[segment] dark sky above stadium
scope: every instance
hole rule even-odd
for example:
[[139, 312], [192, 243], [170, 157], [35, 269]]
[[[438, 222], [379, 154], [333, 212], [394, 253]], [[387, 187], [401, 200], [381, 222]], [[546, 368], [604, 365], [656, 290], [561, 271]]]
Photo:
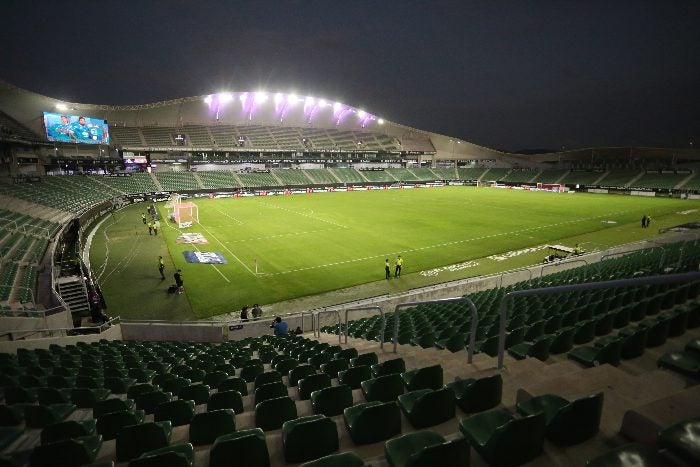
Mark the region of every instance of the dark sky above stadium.
[[482, 145], [502, 149], [622, 146], [686, 147], [700, 139], [700, 0], [584, 0], [472, 1], [416, 0], [145, 1], [45, 1], [9, 0], [0, 5], [0, 79], [38, 93], [75, 102], [110, 104], [144, 103], [223, 91], [282, 91], [337, 100], [395, 122], [464, 139]]

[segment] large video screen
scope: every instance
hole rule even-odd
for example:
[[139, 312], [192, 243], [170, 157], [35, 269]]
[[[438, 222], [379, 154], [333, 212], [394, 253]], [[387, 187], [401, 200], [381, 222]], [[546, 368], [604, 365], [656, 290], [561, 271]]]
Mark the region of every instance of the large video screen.
[[92, 144], [110, 144], [110, 139], [108, 125], [105, 120], [81, 116], [43, 112], [47, 139], [53, 142], [62, 142]]

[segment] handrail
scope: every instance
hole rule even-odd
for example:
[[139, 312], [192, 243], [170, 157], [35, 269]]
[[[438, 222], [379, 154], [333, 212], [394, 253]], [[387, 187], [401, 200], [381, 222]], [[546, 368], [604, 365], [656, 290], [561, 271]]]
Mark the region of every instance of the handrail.
[[[337, 323], [339, 331], [341, 326], [341, 317], [340, 313], [338, 309], [324, 309], [316, 312], [316, 321], [315, 323], [316, 327], [314, 331], [314, 337], [320, 337], [320, 322], [319, 315], [323, 313], [335, 313], [337, 317]], [[340, 332], [338, 332], [339, 345], [341, 342], [342, 337]]]
[[468, 297], [456, 297], [452, 298], [422, 301], [402, 303], [395, 306], [394, 317], [393, 353], [397, 353], [399, 321], [399, 310], [402, 308], [424, 304], [442, 303], [463, 302], [467, 304], [470, 308], [472, 313], [472, 317], [469, 344], [467, 350], [468, 358], [467, 362], [472, 363], [474, 347], [475, 345], [476, 332], [478, 325], [478, 313], [475, 305]]
[[386, 319], [383, 311], [380, 306], [374, 305], [376, 306], [369, 306], [345, 309], [345, 327], [344, 332], [345, 338], [344, 343], [347, 344], [348, 340], [348, 316], [349, 312], [354, 311], [372, 310], [375, 309], [379, 311], [382, 322], [380, 337], [380, 349], [383, 349], [384, 337], [386, 325]]
[[498, 352], [498, 369], [502, 369], [505, 349], [505, 338], [507, 311], [507, 301], [515, 298], [528, 296], [532, 295], [571, 292], [582, 290], [593, 290], [617, 287], [623, 287], [653, 284], [669, 283], [700, 280], [700, 272], [688, 272], [686, 273], [673, 274], [658, 276], [653, 276], [597, 282], [578, 284], [574, 284], [550, 287], [512, 291], [505, 294], [500, 303], [500, 318]]
[[[73, 328], [57, 328], [35, 329], [21, 329], [5, 331], [2, 335], [6, 335], [16, 333], [49, 333], [49, 337], [56, 337], [53, 333], [59, 333], [58, 337], [79, 334], [100, 334], [115, 324], [122, 324], [119, 316], [112, 318], [108, 321], [99, 325]], [[20, 338], [16, 340], [28, 340], [24, 338]]]

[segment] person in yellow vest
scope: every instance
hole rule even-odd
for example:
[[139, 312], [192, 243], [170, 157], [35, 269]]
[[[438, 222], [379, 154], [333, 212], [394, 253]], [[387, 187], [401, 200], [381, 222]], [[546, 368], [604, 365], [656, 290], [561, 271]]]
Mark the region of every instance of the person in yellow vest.
[[395, 272], [394, 276], [398, 278], [401, 274], [401, 271], [403, 263], [403, 259], [402, 258], [399, 254], [395, 262]]
[[146, 225], [147, 223], [146, 217], [145, 213], [142, 213], [141, 216], [143, 224]]
[[147, 224], [149, 233], [149, 236], [152, 235], [153, 230], [153, 226], [152, 222], [149, 221]]

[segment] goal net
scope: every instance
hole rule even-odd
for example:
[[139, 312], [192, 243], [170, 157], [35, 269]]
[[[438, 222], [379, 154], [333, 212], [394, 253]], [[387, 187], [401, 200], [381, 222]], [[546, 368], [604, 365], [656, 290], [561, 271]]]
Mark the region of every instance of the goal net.
[[191, 227], [194, 223], [198, 223], [198, 208], [196, 204], [192, 202], [183, 202], [180, 195], [174, 194], [167, 203], [166, 206], [169, 211], [169, 218], [177, 224], [179, 228], [184, 228]]

